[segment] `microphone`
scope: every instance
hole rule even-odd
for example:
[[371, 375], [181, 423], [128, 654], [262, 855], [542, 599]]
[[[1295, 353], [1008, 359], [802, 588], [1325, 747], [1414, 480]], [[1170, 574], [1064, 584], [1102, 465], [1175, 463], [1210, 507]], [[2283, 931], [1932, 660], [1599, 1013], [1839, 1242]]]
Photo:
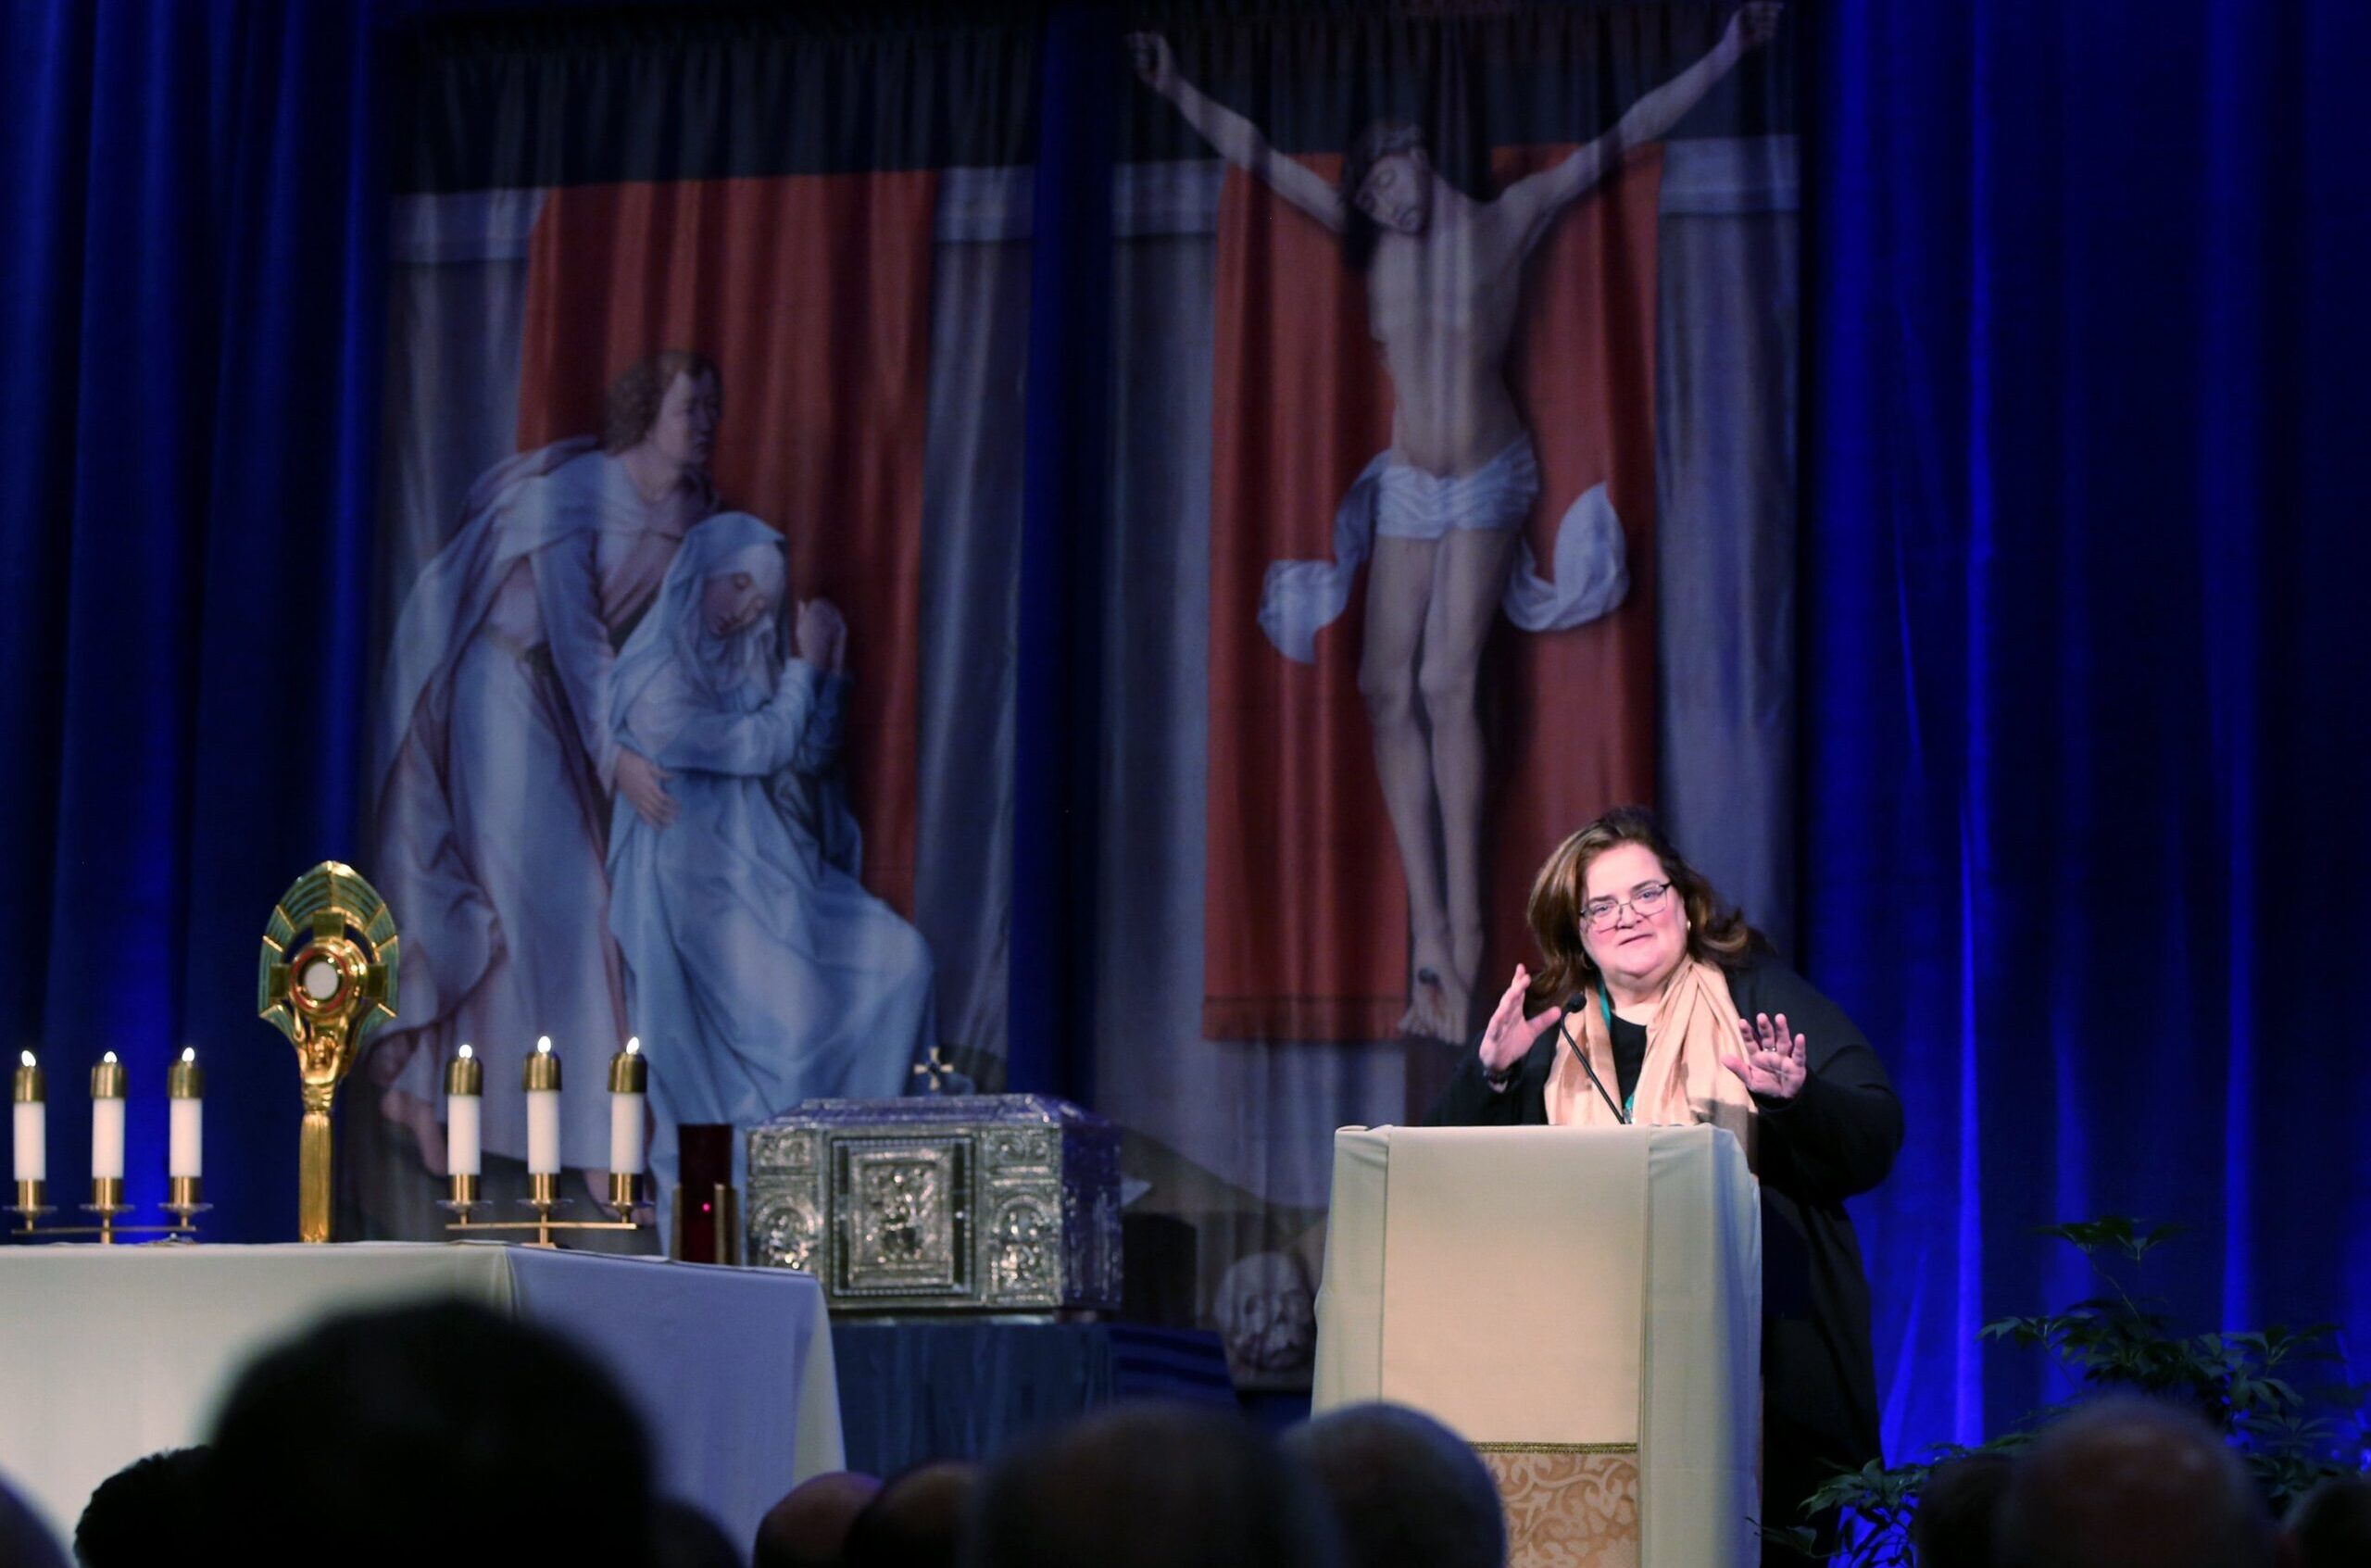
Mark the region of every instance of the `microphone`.
[[1557, 1024], [1558, 1033], [1582, 1066], [1589, 1080], [1620, 1124], [1629, 1125], [1632, 1120], [1616, 1102], [1596, 1073], [1587, 1054], [1572, 1036], [1566, 1027], [1570, 1013], [1581, 1005], [1585, 998], [1585, 993], [1575, 993], [1568, 998], [1560, 1010]]

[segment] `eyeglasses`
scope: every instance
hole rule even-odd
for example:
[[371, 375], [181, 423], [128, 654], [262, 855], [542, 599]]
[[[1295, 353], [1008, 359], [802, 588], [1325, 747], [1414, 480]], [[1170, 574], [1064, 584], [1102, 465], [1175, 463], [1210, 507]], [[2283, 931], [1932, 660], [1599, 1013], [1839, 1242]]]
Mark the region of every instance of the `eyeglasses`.
[[1646, 884], [1635, 889], [1627, 899], [1600, 898], [1584, 904], [1581, 913], [1591, 930], [1610, 929], [1616, 924], [1624, 909], [1627, 908], [1642, 918], [1651, 917], [1666, 899], [1672, 888], [1671, 882]]

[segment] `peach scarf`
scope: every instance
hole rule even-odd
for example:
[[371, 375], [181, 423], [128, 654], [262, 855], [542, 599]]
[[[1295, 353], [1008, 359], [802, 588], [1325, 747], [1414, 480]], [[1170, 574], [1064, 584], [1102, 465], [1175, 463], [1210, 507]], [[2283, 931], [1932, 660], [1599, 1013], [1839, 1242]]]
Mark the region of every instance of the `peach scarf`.
[[[1729, 1129], [1744, 1149], [1750, 1168], [1756, 1164], [1755, 1107], [1744, 1085], [1721, 1063], [1721, 1055], [1738, 1051], [1740, 1018], [1721, 969], [1688, 957], [1673, 975], [1648, 1026], [1648, 1043], [1634, 1098], [1633, 1119], [1639, 1125], [1682, 1125], [1705, 1122]], [[1555, 1065], [1545, 1085], [1546, 1114], [1550, 1125], [1608, 1126], [1617, 1124], [1615, 1114], [1590, 1082], [1569, 1047], [1559, 1041]], [[1619, 1093], [1611, 1039], [1597, 990], [1591, 988], [1569, 1016], [1566, 1029], [1586, 1051], [1609, 1096]]]

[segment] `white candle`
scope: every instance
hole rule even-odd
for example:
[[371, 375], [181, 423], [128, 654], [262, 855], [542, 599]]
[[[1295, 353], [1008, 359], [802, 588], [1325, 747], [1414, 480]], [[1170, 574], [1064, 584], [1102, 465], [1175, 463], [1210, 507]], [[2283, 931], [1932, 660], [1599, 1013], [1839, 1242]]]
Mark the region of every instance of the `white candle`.
[[471, 1176], [482, 1174], [482, 1104], [483, 1065], [474, 1059], [471, 1046], [464, 1043], [447, 1069], [447, 1174]]
[[125, 1071], [111, 1049], [92, 1071], [93, 1118], [92, 1173], [93, 1180], [121, 1179], [124, 1172], [125, 1114]]
[[20, 1065], [15, 1070], [12, 1087], [14, 1181], [20, 1182], [46, 1182], [45, 1116], [45, 1081], [31, 1050], [20, 1052]]
[[531, 1174], [557, 1174], [560, 1172], [559, 1128], [560, 1064], [547, 1036], [540, 1036], [534, 1053], [526, 1060], [523, 1081], [527, 1109], [528, 1170]]
[[645, 1168], [644, 1115], [646, 1089], [646, 1062], [640, 1053], [638, 1038], [630, 1038], [624, 1050], [613, 1057], [609, 1071], [610, 1107], [610, 1142], [609, 1171], [614, 1174], [640, 1175]]
[[194, 1047], [185, 1047], [179, 1061], [169, 1071], [169, 1177], [202, 1178], [203, 1074], [194, 1059]]

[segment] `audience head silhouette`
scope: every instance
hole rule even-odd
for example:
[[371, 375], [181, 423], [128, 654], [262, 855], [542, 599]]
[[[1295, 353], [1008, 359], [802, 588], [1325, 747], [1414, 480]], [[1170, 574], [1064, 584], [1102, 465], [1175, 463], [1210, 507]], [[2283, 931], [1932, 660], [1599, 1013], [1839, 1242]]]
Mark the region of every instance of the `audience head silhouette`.
[[1992, 1568], [1999, 1504], [2013, 1473], [2013, 1462], [2006, 1455], [1982, 1452], [1936, 1465], [1921, 1496], [1909, 1528], [1918, 1568]]
[[1366, 1403], [1332, 1411], [1286, 1434], [1285, 1447], [1307, 1463], [1334, 1506], [1350, 1568], [1497, 1568], [1506, 1560], [1507, 1539], [1501, 1499], [1488, 1471], [1471, 1447], [1444, 1424], [1411, 1408], [1386, 1403]]
[[157, 1564], [194, 1560], [202, 1539], [208, 1496], [205, 1476], [209, 1453], [202, 1446], [164, 1451], [143, 1458], [104, 1480], [89, 1498], [74, 1532], [74, 1554], [82, 1568], [147, 1568]]
[[845, 1471], [816, 1475], [792, 1488], [762, 1519], [755, 1541], [753, 1568], [833, 1568], [841, 1562], [843, 1550], [854, 1521], [880, 1491], [882, 1484], [873, 1476]]
[[679, 1498], [662, 1497], [654, 1500], [652, 1511], [652, 1537], [651, 1568], [743, 1568], [744, 1559], [739, 1547], [716, 1520], [703, 1509]]
[[211, 1465], [221, 1559], [269, 1568], [336, 1562], [343, 1568], [512, 1568], [523, 1562], [567, 1563], [571, 1568], [641, 1568], [652, 1547], [648, 1450], [638, 1420], [607, 1375], [562, 1340], [483, 1309], [454, 1302], [337, 1315], [260, 1358], [239, 1379], [217, 1420]]
[[2026, 1568], [2268, 1568], [2276, 1560], [2275, 1535], [2262, 1498], [2242, 1464], [2213, 1429], [2193, 1412], [2134, 1397], [2115, 1397], [2087, 1406], [2049, 1429], [2015, 1465], [2001, 1502], [1996, 1536], [1999, 1561]]
[[983, 1471], [976, 1463], [951, 1461], [924, 1463], [890, 1479], [852, 1523], [843, 1554], [844, 1568], [953, 1568], [959, 1557], [961, 1530]]
[[2356, 1568], [2371, 1563], [2371, 1475], [2356, 1475], [2325, 1480], [2296, 1503], [2285, 1523], [2295, 1544], [2298, 1568]]
[[0, 1568], [67, 1568], [67, 1559], [40, 1518], [4, 1483], [0, 1483]]
[[1307, 1468], [1237, 1416], [1195, 1407], [1147, 1404], [1114, 1407], [1013, 1450], [994, 1464], [981, 1484], [962, 1559], [967, 1568], [1333, 1568], [1342, 1561], [1330, 1511]]

